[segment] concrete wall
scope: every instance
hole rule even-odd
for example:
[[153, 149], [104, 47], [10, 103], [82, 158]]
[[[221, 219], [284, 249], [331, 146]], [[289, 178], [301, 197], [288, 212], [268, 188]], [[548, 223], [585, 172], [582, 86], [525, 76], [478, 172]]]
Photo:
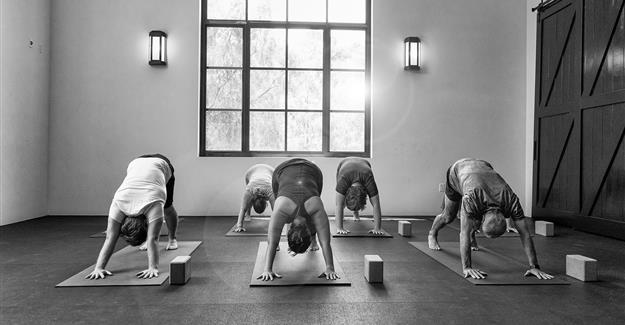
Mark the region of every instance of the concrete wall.
[[[51, 29], [53, 34], [51, 88], [49, 214], [104, 214], [131, 158], [144, 153], [160, 152], [170, 157], [176, 169], [176, 207], [181, 215], [233, 215], [238, 211], [243, 182], [243, 172], [253, 163], [277, 165], [283, 158], [198, 158], [199, 1], [195, 0], [122, 0], [100, 1], [58, 0], [53, 3]], [[447, 167], [457, 159], [468, 156], [490, 160], [525, 203], [526, 161], [526, 3], [518, 0], [372, 0], [372, 163], [380, 191], [383, 213], [387, 215], [432, 215], [438, 211], [442, 195], [437, 190]], [[169, 65], [163, 69], [147, 66], [147, 34], [153, 28], [169, 33]], [[403, 71], [402, 40], [408, 36], [419, 36], [423, 39], [424, 69], [418, 73]], [[329, 213], [333, 214], [336, 158], [313, 158], [323, 171], [325, 185], [322, 197]]]
[[48, 122], [50, 58], [50, 0], [1, 0], [0, 5], [0, 225], [8, 224], [47, 215]]

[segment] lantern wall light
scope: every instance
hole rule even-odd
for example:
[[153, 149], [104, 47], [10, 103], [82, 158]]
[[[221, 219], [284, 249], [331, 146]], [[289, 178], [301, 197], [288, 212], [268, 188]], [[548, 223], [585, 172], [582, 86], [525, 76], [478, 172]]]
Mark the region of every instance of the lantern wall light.
[[405, 54], [404, 63], [404, 70], [420, 70], [421, 66], [421, 42], [420, 38], [416, 37], [407, 37], [404, 41], [404, 56]]
[[149, 65], [167, 65], [167, 33], [160, 31], [150, 31], [149, 36]]

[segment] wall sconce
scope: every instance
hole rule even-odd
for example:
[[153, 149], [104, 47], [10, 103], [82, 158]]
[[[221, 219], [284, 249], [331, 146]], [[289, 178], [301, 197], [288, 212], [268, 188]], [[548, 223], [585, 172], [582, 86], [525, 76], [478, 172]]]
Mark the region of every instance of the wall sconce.
[[149, 47], [149, 65], [167, 65], [167, 61], [166, 52], [167, 46], [166, 42], [167, 38], [167, 34], [161, 31], [150, 31], [149, 36], [150, 40]]
[[420, 38], [416, 37], [407, 37], [404, 41], [405, 57], [404, 70], [420, 70], [421, 43]]

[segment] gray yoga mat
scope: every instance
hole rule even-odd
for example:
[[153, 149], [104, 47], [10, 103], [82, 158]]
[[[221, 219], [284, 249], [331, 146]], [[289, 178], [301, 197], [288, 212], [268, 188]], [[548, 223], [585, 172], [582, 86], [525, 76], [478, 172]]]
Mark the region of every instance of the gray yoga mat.
[[305, 285], [352, 285], [347, 277], [338, 261], [334, 258], [334, 267], [340, 278], [336, 280], [329, 280], [317, 277], [325, 271], [325, 264], [321, 249], [316, 251], [311, 251], [291, 257], [288, 253], [288, 244], [285, 242], [279, 242], [280, 250], [276, 252], [273, 267], [273, 271], [283, 277], [270, 281], [263, 281], [256, 278], [263, 273], [266, 260], [267, 241], [261, 241], [259, 245], [254, 269], [251, 276], [250, 287], [261, 286], [282, 286]]
[[[247, 230], [244, 232], [234, 232], [236, 224], [232, 227], [229, 230], [224, 236], [231, 237], [265, 237], [268, 235], [268, 231], [269, 219], [251, 219], [251, 221], [243, 221], [243, 227]], [[281, 233], [281, 236], [286, 236], [288, 225], [289, 224], [285, 224]]]
[[368, 233], [368, 231], [374, 228], [373, 220], [361, 220], [359, 221], [345, 220], [343, 222], [344, 229], [351, 231], [347, 234], [337, 234], [336, 221], [329, 221], [330, 225], [330, 231], [333, 237], [365, 237], [388, 238], [392, 238], [393, 236], [385, 230], [381, 229], [385, 234], [379, 235]]
[[[106, 269], [113, 273], [113, 276], [108, 276], [104, 279], [92, 280], [85, 279], [86, 276], [93, 271], [95, 264], [90, 266], [77, 274], [56, 285], [56, 287], [75, 287], [98, 286], [133, 286], [160, 285], [168, 279], [169, 275], [169, 263], [177, 256], [191, 255], [196, 248], [203, 242], [199, 241], [178, 241], [178, 249], [166, 251], [167, 242], [163, 242], [159, 243], [159, 276], [151, 279], [140, 279], [136, 277], [136, 273], [146, 269], [148, 261], [146, 251], [139, 251], [138, 247], [128, 246], [114, 253], [110, 259]], [[94, 251], [94, 258], [98, 254]]]
[[[486, 279], [480, 279], [464, 278], [468, 281], [476, 285], [567, 285], [571, 283], [553, 274], [555, 277], [549, 280], [541, 280], [533, 276], [524, 277], [524, 273], [528, 268], [528, 266], [486, 248], [480, 248], [480, 251], [473, 251], [471, 257], [473, 267], [481, 270], [487, 273]], [[459, 275], [463, 278], [458, 242], [438, 242], [442, 249], [439, 251], [429, 249], [427, 242], [408, 242], [413, 246]]]

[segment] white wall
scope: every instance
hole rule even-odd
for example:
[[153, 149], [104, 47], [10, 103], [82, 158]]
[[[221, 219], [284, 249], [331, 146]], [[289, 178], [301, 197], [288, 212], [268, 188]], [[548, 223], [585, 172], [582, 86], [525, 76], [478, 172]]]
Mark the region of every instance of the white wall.
[[[170, 157], [176, 169], [175, 203], [181, 215], [234, 215], [237, 211], [243, 184], [243, 172], [252, 164], [261, 162], [277, 165], [283, 158], [201, 158], [197, 155], [198, 113], [199, 1], [134, 0], [95, 1], [59, 0], [54, 2], [52, 12], [53, 38], [51, 88], [49, 214], [105, 214], [113, 193], [123, 178], [128, 161], [141, 153], [160, 152]], [[526, 56], [525, 3], [517, 0], [373, 0], [372, 59], [372, 163], [381, 193], [383, 213], [387, 215], [432, 215], [438, 211], [441, 198], [436, 186], [443, 181], [446, 168], [458, 158], [469, 156], [490, 160], [524, 201], [525, 164]], [[169, 34], [169, 66], [163, 69], [147, 66], [147, 34], [150, 29], [162, 29]], [[424, 70], [419, 73], [405, 72], [402, 67], [402, 40], [408, 36], [421, 36], [425, 53]], [[334, 212], [334, 175], [339, 158], [313, 158], [325, 173], [323, 199], [330, 214]]]
[[[1, 0], [0, 5], [0, 225], [12, 223], [47, 215], [48, 113], [49, 100], [50, 0]], [[33, 44], [28, 44], [31, 39]]]

